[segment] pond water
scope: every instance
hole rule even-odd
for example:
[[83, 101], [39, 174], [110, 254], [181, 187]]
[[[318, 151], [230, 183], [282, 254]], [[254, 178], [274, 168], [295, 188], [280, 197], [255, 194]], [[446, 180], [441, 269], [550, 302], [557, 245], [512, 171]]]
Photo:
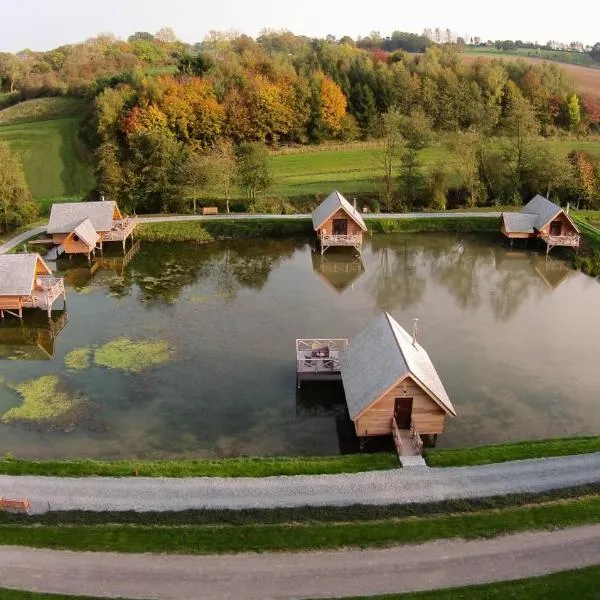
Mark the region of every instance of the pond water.
[[356, 445], [345, 414], [339, 386], [305, 386], [298, 394], [295, 385], [295, 338], [300, 337], [353, 337], [379, 312], [386, 309], [408, 330], [414, 317], [420, 318], [419, 337], [435, 363], [458, 413], [438, 440], [438, 446], [457, 446], [600, 432], [600, 372], [598, 363], [600, 290], [598, 281], [569, 269], [564, 263], [535, 252], [508, 250], [497, 237], [398, 234], [369, 237], [360, 261], [348, 250], [314, 253], [309, 240], [220, 243], [209, 247], [144, 244], [124, 261], [117, 255], [103, 259], [90, 269], [85, 262], [58, 263], [67, 284], [67, 314], [54, 313], [54, 333], [48, 330], [43, 313], [28, 313], [22, 326], [10, 318], [0, 326], [0, 452], [23, 457], [95, 457], [99, 458], [330, 454], [352, 450]]

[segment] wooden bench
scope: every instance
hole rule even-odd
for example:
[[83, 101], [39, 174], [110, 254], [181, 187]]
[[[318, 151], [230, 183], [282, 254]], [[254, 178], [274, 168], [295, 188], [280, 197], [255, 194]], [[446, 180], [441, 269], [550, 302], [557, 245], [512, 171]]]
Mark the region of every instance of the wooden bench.
[[218, 213], [218, 207], [203, 207], [202, 212], [203, 215], [217, 215]]
[[14, 510], [23, 511], [29, 514], [31, 507], [31, 502], [28, 498], [22, 499], [11, 499], [0, 497], [0, 510]]

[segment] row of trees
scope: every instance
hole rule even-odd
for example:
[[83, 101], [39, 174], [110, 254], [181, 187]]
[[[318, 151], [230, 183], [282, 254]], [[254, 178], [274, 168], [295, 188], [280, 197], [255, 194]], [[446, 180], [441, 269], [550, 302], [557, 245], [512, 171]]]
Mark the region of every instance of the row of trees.
[[380, 154], [379, 165], [383, 173], [380, 183], [379, 193], [383, 208], [388, 211], [405, 210], [424, 207], [440, 210], [446, 209], [449, 202], [454, 206], [518, 205], [540, 192], [563, 203], [570, 202], [578, 208], [600, 209], [600, 159], [586, 152], [575, 150], [564, 156], [539, 138], [539, 124], [532, 109], [519, 95], [515, 95], [511, 100], [503, 122], [505, 135], [494, 138], [483, 131], [456, 134], [445, 139], [448, 155], [425, 171], [418, 153], [432, 143], [434, 137], [428, 117], [419, 109], [407, 116], [394, 109], [382, 116], [379, 127], [384, 146]]

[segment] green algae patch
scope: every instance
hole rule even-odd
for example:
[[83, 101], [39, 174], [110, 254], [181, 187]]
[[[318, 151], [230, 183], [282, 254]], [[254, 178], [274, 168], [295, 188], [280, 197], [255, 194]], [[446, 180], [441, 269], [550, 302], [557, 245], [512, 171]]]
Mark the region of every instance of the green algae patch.
[[1, 423], [29, 426], [36, 429], [60, 429], [66, 431], [71, 431], [89, 415], [91, 405], [86, 399], [76, 394], [71, 394], [61, 388], [59, 378], [54, 375], [48, 375], [12, 386], [23, 400], [22, 404], [12, 408], [5, 412], [0, 419]]
[[137, 374], [148, 368], [168, 362], [171, 355], [168, 343], [162, 340], [138, 341], [133, 341], [127, 338], [119, 338], [106, 343], [95, 351], [94, 360], [97, 365], [104, 366], [108, 368], [121, 370], [127, 372]]
[[71, 351], [66, 355], [64, 360], [66, 367], [70, 370], [77, 370], [75, 371], [86, 370], [90, 365], [90, 357], [91, 349], [87, 347], [80, 348], [77, 348]]

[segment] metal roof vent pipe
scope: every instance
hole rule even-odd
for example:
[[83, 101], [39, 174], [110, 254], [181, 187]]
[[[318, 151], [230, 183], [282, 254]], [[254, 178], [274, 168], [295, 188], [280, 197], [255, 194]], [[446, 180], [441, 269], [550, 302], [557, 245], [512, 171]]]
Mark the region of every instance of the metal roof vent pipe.
[[566, 208], [566, 213], [568, 216], [570, 209], [570, 204], [568, 201]]
[[413, 326], [412, 341], [414, 347], [417, 343], [418, 324], [419, 320], [418, 318], [413, 318]]
[[354, 211], [356, 214], [357, 210], [357, 205], [356, 198], [353, 198], [353, 205]]

